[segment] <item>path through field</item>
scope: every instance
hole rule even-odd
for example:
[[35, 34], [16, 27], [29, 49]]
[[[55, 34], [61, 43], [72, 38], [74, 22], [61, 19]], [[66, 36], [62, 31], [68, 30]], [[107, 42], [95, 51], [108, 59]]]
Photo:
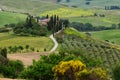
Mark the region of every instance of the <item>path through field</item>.
[[[26, 67], [30, 65], [31, 65], [33, 60], [39, 60], [40, 59], [40, 55], [47, 55], [51, 53], [57, 49], [58, 45], [57, 41], [56, 40], [53, 36], [54, 35], [50, 35], [50, 39], [54, 42], [54, 45], [52, 49], [48, 52], [34, 53], [20, 53], [12, 54], [8, 54], [8, 58], [11, 60], [18, 60], [22, 61], [25, 66]], [[59, 32], [58, 31], [58, 33], [59, 33]], [[57, 34], [57, 33], [56, 32], [56, 34]]]

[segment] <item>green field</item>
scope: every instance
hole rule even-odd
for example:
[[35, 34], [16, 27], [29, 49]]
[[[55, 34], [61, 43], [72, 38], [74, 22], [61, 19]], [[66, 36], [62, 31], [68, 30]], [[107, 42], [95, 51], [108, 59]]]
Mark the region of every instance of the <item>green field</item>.
[[10, 11], [14, 12], [12, 11], [17, 12], [28, 13], [32, 14], [37, 15], [42, 12], [54, 9], [56, 9], [64, 6], [48, 1], [38, 0], [0, 0], [0, 8], [1, 8], [8, 11]]
[[77, 8], [59, 8], [57, 9], [44, 12], [41, 14], [39, 15], [44, 16], [48, 15], [47, 14], [51, 16], [54, 15], [58, 15], [60, 17], [66, 18], [65, 17], [67, 18], [72, 17], [87, 16], [90, 16], [94, 14], [92, 10], [81, 9]]
[[0, 12], [0, 27], [4, 27], [5, 24], [16, 23], [20, 22], [25, 20], [26, 16], [26, 15], [16, 13], [4, 12]]
[[104, 30], [106, 31], [101, 31], [91, 32], [92, 36], [96, 38], [104, 40], [108, 40], [112, 42], [116, 42], [115, 43], [120, 45], [120, 30]]
[[0, 33], [0, 48], [12, 46], [14, 47], [15, 46], [21, 46], [26, 47], [24, 46], [29, 45], [31, 47], [35, 48], [35, 50], [40, 50], [38, 51], [43, 52], [44, 50], [44, 48], [46, 48], [48, 52], [53, 46], [53, 42], [49, 39], [51, 38], [45, 37], [27, 37], [15, 36], [14, 34], [10, 33]]
[[118, 0], [91, 0], [89, 5], [84, 4], [86, 3], [86, 0], [70, 0], [69, 4], [68, 2], [67, 4], [65, 0], [62, 0], [61, 4], [67, 5], [70, 6], [76, 6], [82, 8], [90, 8], [88, 9], [95, 8], [100, 8], [104, 9], [105, 7], [105, 6], [118, 5], [119, 6], [120, 5], [120, 1]]
[[[87, 17], [74, 17], [70, 18], [72, 17], [69, 18], [70, 22], [77, 22], [86, 23], [90, 23], [94, 25], [95, 26], [104, 26], [109, 27], [113, 24], [116, 24], [116, 26], [119, 22], [120, 24], [119, 20], [120, 22], [120, 17], [119, 19], [120, 14], [119, 10], [112, 10], [108, 11], [104, 10], [94, 10], [93, 8], [93, 12], [98, 14], [98, 16], [94, 17], [95, 16]], [[99, 14], [103, 14], [106, 16], [104, 17], [99, 17]]]

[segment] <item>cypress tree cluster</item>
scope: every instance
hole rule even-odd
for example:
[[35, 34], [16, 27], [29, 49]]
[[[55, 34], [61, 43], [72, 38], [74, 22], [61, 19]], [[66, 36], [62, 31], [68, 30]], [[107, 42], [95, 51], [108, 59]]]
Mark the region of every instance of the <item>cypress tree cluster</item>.
[[[46, 24], [49, 24], [47, 25], [47, 29], [50, 31], [52, 31], [53, 35], [55, 32], [59, 32], [58, 31], [63, 29], [69, 26], [69, 21], [66, 19], [60, 19], [59, 16], [55, 15], [54, 15], [50, 17], [50, 21]], [[48, 18], [48, 15], [47, 16]]]

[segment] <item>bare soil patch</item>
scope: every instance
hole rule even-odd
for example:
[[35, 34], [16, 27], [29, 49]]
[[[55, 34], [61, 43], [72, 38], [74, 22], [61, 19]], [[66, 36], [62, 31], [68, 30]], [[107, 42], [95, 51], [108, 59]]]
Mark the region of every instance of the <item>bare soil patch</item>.
[[32, 64], [33, 60], [37, 60], [36, 61], [40, 59], [40, 55], [48, 55], [47, 51], [46, 53], [44, 52], [41, 53], [20, 53], [12, 54], [8, 54], [8, 59], [11, 60], [18, 60], [22, 61], [25, 66], [26, 67]]

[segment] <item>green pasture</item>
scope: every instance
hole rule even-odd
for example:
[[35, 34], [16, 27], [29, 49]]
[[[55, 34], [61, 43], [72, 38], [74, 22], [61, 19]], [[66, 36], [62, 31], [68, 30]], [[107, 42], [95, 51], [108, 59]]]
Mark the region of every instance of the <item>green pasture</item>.
[[54, 15], [58, 15], [60, 17], [66, 18], [73, 17], [86, 16], [90, 16], [94, 14], [92, 11], [92, 10], [81, 9], [77, 8], [58, 8], [58, 9], [47, 11], [40, 14], [40, 16], [46, 16], [48, 14], [50, 16]]
[[20, 22], [25, 20], [26, 17], [27, 16], [22, 14], [16, 13], [4, 12], [0, 12], [0, 27], [4, 27], [5, 24], [16, 23]]
[[30, 37], [16, 36], [14, 34], [10, 33], [0, 33], [0, 48], [12, 46], [12, 47], [17, 46], [21, 46], [26, 47], [24, 46], [28, 45], [36, 50], [40, 50], [38, 51], [43, 52], [44, 50], [44, 48], [46, 48], [48, 52], [53, 46], [53, 43], [49, 37]]
[[96, 8], [96, 9], [100, 8], [104, 9], [106, 7], [104, 6], [118, 5], [119, 6], [120, 5], [120, 1], [118, 0], [91, 0], [89, 5], [86, 5], [86, 2], [89, 2], [85, 0], [70, 0], [69, 4], [68, 2], [67, 4], [66, 0], [62, 0], [61, 4], [71, 6], [76, 6], [82, 8], [86, 8], [90, 9], [93, 8], [91, 9]]
[[92, 36], [98, 39], [105, 40], [109, 40], [110, 42], [114, 42], [115, 44], [119, 44], [120, 46], [120, 30], [103, 30], [105, 31], [101, 31], [91, 32]]
[[[100, 10], [102, 9], [98, 10], [92, 9], [94, 10], [90, 10], [97, 14], [97, 16], [93, 16], [83, 17], [69, 17], [70, 22], [75, 22], [86, 23], [90, 23], [94, 26], [104, 26], [109, 27], [113, 24], [116, 24], [116, 27], [119, 22], [120, 24], [120, 17], [119, 19], [120, 14], [119, 10], [109, 10], [111, 11], [107, 10], [109, 11], [105, 10]], [[106, 17], [101, 17], [98, 15], [102, 15], [103, 13], [105, 16]]]
[[0, 0], [0, 8], [1, 8], [5, 10], [14, 12], [13, 11], [15, 12], [28, 13], [32, 14], [37, 15], [42, 12], [50, 10], [55, 9], [62, 7], [64, 7], [62, 5], [54, 3], [54, 2], [47, 1], [41, 0]]

